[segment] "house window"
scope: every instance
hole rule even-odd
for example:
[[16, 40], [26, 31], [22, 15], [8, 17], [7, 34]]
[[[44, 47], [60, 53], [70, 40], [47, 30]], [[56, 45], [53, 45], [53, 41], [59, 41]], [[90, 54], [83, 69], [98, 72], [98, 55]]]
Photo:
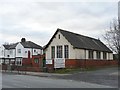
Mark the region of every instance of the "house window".
[[7, 58], [5, 61], [5, 64], [9, 64], [9, 60]]
[[10, 50], [10, 54], [12, 54], [12, 50]]
[[69, 58], [69, 49], [68, 45], [65, 45], [64, 48], [64, 54], [65, 58]]
[[107, 55], [106, 52], [103, 52], [103, 59], [107, 59]]
[[35, 64], [39, 63], [39, 59], [37, 58], [35, 58], [34, 61], [34, 63], [37, 63]]
[[8, 58], [10, 55], [7, 55]]
[[51, 49], [51, 58], [55, 58], [55, 46], [52, 46]]
[[18, 53], [21, 53], [21, 49], [18, 49]]
[[36, 50], [33, 51], [36, 52]]
[[22, 64], [22, 58], [17, 58], [15, 64], [16, 65], [21, 66]]
[[93, 59], [93, 51], [91, 50], [89, 50], [89, 55], [88, 53], [89, 57], [88, 55], [89, 59]]
[[57, 58], [62, 58], [62, 46], [57, 46]]
[[60, 38], [60, 33], [58, 36], [59, 40]]
[[99, 51], [96, 52], [96, 57], [97, 59], [101, 59], [101, 52]]

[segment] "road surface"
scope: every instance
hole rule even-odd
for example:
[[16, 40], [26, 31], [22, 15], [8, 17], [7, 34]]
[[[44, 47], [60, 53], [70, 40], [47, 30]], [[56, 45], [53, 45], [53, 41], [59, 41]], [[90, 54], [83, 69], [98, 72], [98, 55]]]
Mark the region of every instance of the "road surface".
[[78, 81], [70, 80], [58, 79], [52, 78], [53, 79], [45, 77], [40, 77], [32, 76], [24, 75], [8, 74], [2, 74], [2, 88], [111, 88], [113, 87], [102, 85], [89, 83]]
[[80, 81], [92, 83], [98, 84], [102, 85], [111, 86], [118, 88], [118, 83], [119, 85], [118, 81], [120, 77], [120, 75], [118, 73], [118, 68], [116, 67], [113, 67], [109, 68], [104, 68], [99, 70], [91, 71], [79, 72], [68, 75], [58, 76], [56, 76], [56, 78], [70, 80]]

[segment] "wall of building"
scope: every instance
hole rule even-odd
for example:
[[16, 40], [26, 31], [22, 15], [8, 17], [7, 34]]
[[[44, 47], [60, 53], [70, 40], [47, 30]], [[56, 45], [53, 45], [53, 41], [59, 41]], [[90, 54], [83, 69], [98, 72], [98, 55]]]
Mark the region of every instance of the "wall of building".
[[[20, 42], [16, 47], [16, 57], [19, 57], [28, 58], [28, 51], [30, 51], [30, 55], [31, 59], [33, 54], [34, 55], [42, 54], [42, 50], [40, 49], [28, 48], [24, 48], [21, 44]], [[21, 53], [18, 53], [18, 49], [21, 49]]]
[[4, 54], [5, 50], [4, 52], [5, 49], [3, 45], [1, 45], [0, 50], [0, 58], [3, 58], [4, 56]]
[[[74, 49], [75, 55], [74, 59], [85, 59], [85, 50], [83, 49]], [[72, 57], [72, 59], [73, 59], [73, 58]]]
[[[64, 44], [65, 45], [69, 45], [69, 58], [75, 58], [75, 49], [74, 51], [73, 47], [65, 38], [60, 32], [58, 32], [53, 40], [46, 50], [46, 59], [51, 59], [51, 46], [55, 46], [55, 59], [56, 57], [56, 46], [61, 45], [64, 47]], [[64, 57], [64, 48], [63, 49], [63, 59]], [[60, 39], [58, 38], [59, 36], [60, 34]]]
[[[55, 37], [55, 39], [54, 37], [51, 43], [46, 50], [46, 59], [51, 59], [51, 46], [55, 46], [55, 59], [56, 57], [56, 46], [61, 45], [64, 47], [64, 44], [65, 45], [69, 45], [69, 59], [89, 59], [88, 55], [89, 57], [89, 50], [81, 49], [74, 49], [73, 47], [67, 40], [60, 32], [58, 32]], [[107, 53], [107, 60], [113, 60], [113, 54], [111, 53]], [[93, 56], [94, 54], [93, 59], [97, 60], [95, 59], [97, 59], [96, 54], [97, 51], [93, 51]], [[103, 52], [100, 52], [101, 56], [102, 61], [103, 59]], [[64, 48], [63, 49], [63, 59], [64, 57]], [[60, 34], [60, 39], [58, 38], [59, 36]]]
[[[81, 49], [74, 49], [75, 55], [74, 59], [89, 59], [89, 50]], [[106, 60], [113, 60], [113, 53], [107, 53], [107, 57]], [[98, 60], [96, 54], [97, 51], [93, 51], [93, 58], [94, 60]], [[100, 52], [101, 55], [99, 56], [101, 56], [100, 59], [103, 60], [103, 52]], [[72, 57], [72, 59], [73, 59], [73, 58]]]
[[110, 66], [117, 66], [118, 65], [118, 61], [116, 60], [95, 60], [91, 59], [93, 60], [88, 59], [90, 60], [86, 60], [82, 59], [84, 60], [80, 59], [82, 60], [73, 59], [69, 59], [65, 61], [65, 64], [66, 68], [89, 68], [93, 67], [91, 68], [96, 67]]
[[[24, 53], [24, 48], [21, 43], [18, 43], [16, 47], [16, 57], [23, 57]], [[21, 53], [18, 53], [18, 49], [21, 49]]]
[[15, 52], [16, 54], [15, 50], [16, 49], [11, 49], [7, 52], [9, 52], [9, 58], [15, 58], [16, 55]]

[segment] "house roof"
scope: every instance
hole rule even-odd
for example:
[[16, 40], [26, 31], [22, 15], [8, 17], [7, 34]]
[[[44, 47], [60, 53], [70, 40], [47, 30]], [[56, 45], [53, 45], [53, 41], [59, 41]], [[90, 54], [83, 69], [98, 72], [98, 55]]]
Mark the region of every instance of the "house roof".
[[[29, 48], [42, 49], [42, 47], [30, 41], [26, 41], [24, 42], [20, 42], [23, 46], [25, 48]], [[15, 47], [16, 47], [18, 43], [14, 43], [16, 44], [6, 45], [2, 45], [6, 48], [4, 49], [15, 49]]]
[[9, 49], [10, 45], [2, 45], [6, 48], [4, 49]]
[[16, 44], [11, 44], [9, 48], [10, 49], [15, 49], [15, 47], [16, 47], [18, 43], [14, 43]]
[[112, 52], [107, 46], [103, 44], [100, 40], [96, 39], [86, 36], [85, 36], [71, 32], [65, 30], [59, 29], [57, 29], [57, 30], [46, 46], [45, 48], [47, 48], [52, 41], [55, 36], [57, 33], [57, 32], [61, 32], [61, 33], [68, 41], [74, 48], [83, 49], [97, 50], [100, 51]]
[[41, 46], [34, 43], [30, 41], [26, 41], [24, 42], [20, 42], [23, 46], [25, 48], [31, 48], [42, 49], [42, 47]]

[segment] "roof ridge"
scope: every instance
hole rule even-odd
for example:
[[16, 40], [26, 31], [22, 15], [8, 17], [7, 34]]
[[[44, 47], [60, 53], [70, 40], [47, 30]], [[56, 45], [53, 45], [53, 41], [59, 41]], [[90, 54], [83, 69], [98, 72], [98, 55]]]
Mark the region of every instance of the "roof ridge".
[[27, 41], [23, 42], [19, 42], [25, 47], [29, 47], [28, 46], [32, 48], [36, 48], [34, 47], [38, 48], [38, 47], [42, 49], [42, 45], [41, 47], [40, 45], [35, 43], [31, 41]]
[[70, 33], [81, 36], [92, 39], [97, 40], [101, 41], [98, 39], [87, 36], [80, 34], [69, 31], [61, 29], [58, 28], [59, 31], [62, 31]]

